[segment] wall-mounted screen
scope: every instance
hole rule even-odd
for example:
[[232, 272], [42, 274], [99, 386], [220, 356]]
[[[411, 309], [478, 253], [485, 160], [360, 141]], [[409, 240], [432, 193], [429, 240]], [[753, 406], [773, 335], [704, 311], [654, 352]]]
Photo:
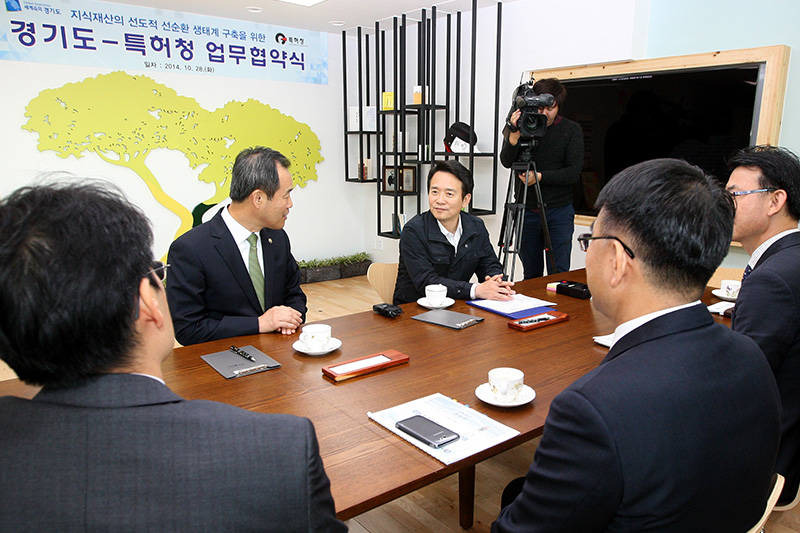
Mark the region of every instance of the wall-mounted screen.
[[560, 114], [577, 122], [582, 126], [585, 138], [585, 155], [581, 186], [575, 187], [575, 209], [580, 214], [595, 215], [594, 202], [601, 188], [614, 174], [630, 165], [653, 158], [672, 157], [686, 159], [726, 183], [729, 173], [724, 160], [736, 150], [755, 143], [761, 97], [764, 63], [754, 63], [749, 65], [703, 68], [632, 74], [601, 78], [562, 79], [568, 94]]

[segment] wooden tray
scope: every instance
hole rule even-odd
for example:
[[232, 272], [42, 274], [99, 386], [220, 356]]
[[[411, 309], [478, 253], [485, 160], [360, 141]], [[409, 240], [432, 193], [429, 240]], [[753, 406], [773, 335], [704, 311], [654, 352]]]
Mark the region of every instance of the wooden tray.
[[[336, 381], [341, 381], [359, 376], [408, 362], [409, 356], [396, 350], [386, 350], [377, 353], [343, 362], [339, 362], [322, 368], [323, 374]], [[376, 361], [365, 366], [356, 363], [376, 357]]]
[[[567, 320], [570, 317], [565, 313], [553, 310], [528, 317], [510, 321], [508, 323], [508, 327], [523, 331], [527, 331], [543, 327]], [[538, 319], [539, 321], [533, 322]]]

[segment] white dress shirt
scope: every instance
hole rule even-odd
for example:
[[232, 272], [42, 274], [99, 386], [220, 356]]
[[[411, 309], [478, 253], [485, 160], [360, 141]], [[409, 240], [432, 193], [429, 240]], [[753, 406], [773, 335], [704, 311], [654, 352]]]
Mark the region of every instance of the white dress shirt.
[[[232, 236], [240, 252], [245, 267], [249, 270], [249, 256], [250, 244], [247, 240], [252, 232], [243, 226], [233, 218], [226, 207], [221, 210], [221, 216]], [[263, 257], [263, 250], [259, 232], [254, 232], [257, 236], [257, 254], [260, 267], [263, 275], [264, 270]]]

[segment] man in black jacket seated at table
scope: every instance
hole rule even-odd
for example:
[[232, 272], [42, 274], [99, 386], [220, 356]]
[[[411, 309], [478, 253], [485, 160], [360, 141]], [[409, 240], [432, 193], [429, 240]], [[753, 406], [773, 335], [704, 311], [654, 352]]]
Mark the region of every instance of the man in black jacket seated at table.
[[780, 434], [780, 408], [777, 388], [766, 360], [755, 342], [715, 321], [699, 298], [714, 271], [728, 252], [735, 212], [731, 195], [698, 168], [672, 158], [644, 162], [620, 172], [602, 189], [596, 205], [601, 209], [590, 233], [577, 238], [586, 253], [586, 273], [594, 307], [616, 326], [612, 346], [600, 365], [573, 383], [552, 401], [533, 463], [517, 495], [503, 494], [508, 503], [492, 527], [492, 532], [586, 532], [747, 531], [761, 518], [767, 501]]
[[[473, 187], [472, 173], [456, 160], [434, 162], [428, 174], [429, 210], [414, 217], [404, 227], [401, 235], [398, 273], [394, 295], [394, 304], [400, 304], [415, 301], [425, 295], [425, 286], [432, 284], [441, 284], [447, 286], [447, 296], [456, 299], [480, 299], [510, 300], [514, 292], [511, 288], [514, 283], [503, 280], [502, 266], [498, 260], [491, 245], [485, 224], [478, 218], [461, 210], [469, 204]], [[475, 273], [483, 282], [474, 284], [469, 281]]]

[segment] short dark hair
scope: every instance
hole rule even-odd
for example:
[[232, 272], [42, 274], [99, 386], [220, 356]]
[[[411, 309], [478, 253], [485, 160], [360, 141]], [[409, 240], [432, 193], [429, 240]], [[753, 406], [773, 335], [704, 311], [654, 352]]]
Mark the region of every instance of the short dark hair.
[[54, 183], [21, 188], [0, 202], [0, 356], [24, 382], [55, 387], [71, 386], [126, 364], [136, 343], [134, 324], [138, 309], [140, 283], [152, 267], [152, 232], [147, 217], [118, 192], [98, 183]]
[[237, 156], [233, 166], [230, 190], [230, 196], [233, 202], [242, 202], [255, 190], [262, 190], [266, 195], [268, 199], [272, 199], [279, 186], [279, 178], [276, 164], [281, 164], [284, 168], [288, 169], [290, 165], [290, 160], [276, 150], [260, 146], [243, 149]]
[[706, 175], [700, 168], [678, 159], [655, 159], [631, 166], [617, 174], [600, 192], [596, 204], [603, 216], [604, 232], [624, 231], [633, 240], [629, 245], [651, 274], [651, 280], [659, 287], [685, 293], [702, 292], [710, 278], [729, 251], [733, 228], [734, 206], [732, 197], [715, 178]]
[[458, 161], [454, 160], [435, 161], [430, 168], [427, 179], [427, 186], [430, 191], [430, 185], [433, 175], [438, 172], [445, 172], [451, 174], [461, 181], [462, 185], [462, 198], [472, 193], [474, 185], [471, 172]]
[[566, 89], [557, 78], [545, 78], [535, 82], [533, 86], [534, 93], [537, 95], [546, 94], [550, 94], [554, 96], [557, 105], [561, 107], [564, 103], [566, 99], [567, 93]]
[[787, 197], [787, 210], [792, 219], [800, 221], [800, 161], [794, 153], [786, 148], [767, 145], [758, 145], [744, 148], [739, 151], [727, 161], [728, 167], [732, 170], [738, 167], [745, 167], [760, 170], [759, 188], [773, 188], [785, 190]]

